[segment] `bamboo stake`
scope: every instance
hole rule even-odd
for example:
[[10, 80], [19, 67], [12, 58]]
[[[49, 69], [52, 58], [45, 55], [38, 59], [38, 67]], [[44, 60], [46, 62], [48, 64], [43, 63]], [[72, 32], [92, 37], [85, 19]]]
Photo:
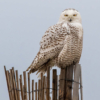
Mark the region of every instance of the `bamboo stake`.
[[34, 100], [34, 80], [32, 80], [32, 100]]
[[30, 88], [30, 74], [28, 72], [28, 86], [29, 96], [29, 100], [31, 100]]
[[48, 65], [47, 70], [47, 100], [49, 100], [49, 96], [50, 92], [49, 90], [50, 86], [50, 67]]
[[35, 95], [35, 100], [37, 100], [37, 81], [35, 84], [35, 92], [36, 90]]
[[52, 92], [53, 90], [52, 95], [52, 100], [57, 100], [57, 74], [56, 69], [53, 69], [53, 75], [51, 76], [53, 76], [52, 80], [53, 78], [52, 87], [53, 89]]
[[22, 79], [22, 75], [20, 75], [20, 84], [21, 94], [22, 100], [24, 100], [23, 91], [23, 86]]
[[27, 87], [26, 76], [26, 72], [24, 70], [23, 74], [24, 82], [24, 99], [27, 100]]
[[69, 81], [65, 81], [66, 87], [65, 86], [66, 92], [65, 91], [66, 96], [65, 94], [65, 100], [72, 100], [72, 86], [73, 80], [72, 82], [73, 78], [73, 66], [75, 65], [72, 65], [66, 68], [66, 80], [67, 80]]
[[6, 78], [7, 85], [9, 97], [10, 100], [10, 95], [9, 90], [7, 77], [6, 68], [4, 65], [5, 76]]
[[20, 97], [19, 86], [18, 74], [18, 70], [16, 70], [16, 75], [17, 87], [18, 90], [17, 91], [18, 100], [20, 100]]

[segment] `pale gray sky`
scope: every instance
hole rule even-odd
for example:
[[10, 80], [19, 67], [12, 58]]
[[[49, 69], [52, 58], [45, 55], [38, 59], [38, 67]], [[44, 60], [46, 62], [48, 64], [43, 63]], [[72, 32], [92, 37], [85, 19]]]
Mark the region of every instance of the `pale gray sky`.
[[[83, 84], [83, 90], [84, 100], [99, 100], [100, 98], [100, 62], [99, 64], [100, 56], [100, 19], [100, 0], [0, 0], [0, 68], [1, 66], [0, 75], [0, 100], [9, 100], [5, 76], [3, 66], [6, 65], [7, 69], [9, 69], [14, 66], [15, 69], [18, 70], [19, 74], [22, 74], [25, 69], [29, 66], [37, 53], [39, 49], [39, 43], [41, 38], [48, 27], [57, 23], [60, 14], [64, 9], [69, 8], [74, 8], [78, 10], [81, 14], [82, 18], [82, 22], [84, 31], [84, 36], [83, 49], [82, 56], [80, 62], [82, 66]], [[36, 82], [38, 80], [36, 75], [32, 73], [31, 77], [32, 79], [34, 78]]]

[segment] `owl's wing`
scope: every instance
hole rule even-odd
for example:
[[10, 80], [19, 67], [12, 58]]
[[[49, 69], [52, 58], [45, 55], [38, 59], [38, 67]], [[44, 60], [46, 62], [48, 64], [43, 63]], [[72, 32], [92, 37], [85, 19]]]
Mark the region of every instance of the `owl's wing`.
[[66, 27], [62, 27], [62, 23], [58, 24], [57, 24], [48, 28], [48, 29], [45, 33], [40, 42], [40, 49], [38, 53], [32, 63], [27, 70], [31, 69], [35, 69], [33, 70], [35, 71], [44, 64], [54, 57], [57, 56], [62, 49], [63, 47], [65, 36], [67, 35], [67, 31]]

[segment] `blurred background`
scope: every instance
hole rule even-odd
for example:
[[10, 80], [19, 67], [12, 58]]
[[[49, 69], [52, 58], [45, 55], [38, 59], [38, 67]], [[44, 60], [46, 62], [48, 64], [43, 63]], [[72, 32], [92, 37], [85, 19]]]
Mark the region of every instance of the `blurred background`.
[[[100, 32], [100, 0], [0, 0], [0, 69], [1, 67], [0, 74], [0, 96], [1, 100], [9, 100], [7, 87], [6, 82], [6, 80], [3, 66], [5, 65], [7, 69], [9, 69], [14, 66], [15, 70], [18, 70], [19, 74], [23, 74], [23, 73], [31, 63], [36, 55], [39, 49], [39, 43], [44, 33], [47, 29], [49, 27], [52, 25], [56, 24], [62, 11], [66, 9], [67, 8], [74, 8], [80, 12], [82, 17], [82, 23], [84, 31], [83, 51], [82, 54], [81, 58], [80, 63], [82, 67], [83, 85], [83, 94], [84, 100], [99, 100], [100, 96], [100, 62]], [[31, 79], [35, 78], [35, 82], [39, 80], [38, 79], [36, 75], [36, 73], [32, 74], [31, 75]], [[57, 68], [58, 72], [59, 75], [60, 71], [61, 70], [56, 67], [53, 68]]]

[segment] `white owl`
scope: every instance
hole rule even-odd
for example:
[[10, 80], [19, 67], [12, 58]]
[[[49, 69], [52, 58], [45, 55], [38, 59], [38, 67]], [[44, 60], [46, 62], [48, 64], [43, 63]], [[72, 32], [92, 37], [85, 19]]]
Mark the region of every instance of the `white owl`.
[[32, 72], [38, 71], [37, 73], [41, 72], [44, 73], [48, 70], [47, 69], [48, 65], [51, 69], [54, 65], [55, 66], [62, 68], [68, 67], [70, 65], [74, 63], [74, 64], [79, 62], [81, 55], [82, 51], [83, 37], [83, 30], [82, 26], [80, 13], [77, 10], [73, 9], [70, 8], [63, 11], [60, 16], [59, 20], [57, 24], [50, 27], [48, 29], [45, 33], [40, 42], [40, 49], [32, 63], [28, 68], [27, 71], [30, 70], [29, 73], [34, 73]]

